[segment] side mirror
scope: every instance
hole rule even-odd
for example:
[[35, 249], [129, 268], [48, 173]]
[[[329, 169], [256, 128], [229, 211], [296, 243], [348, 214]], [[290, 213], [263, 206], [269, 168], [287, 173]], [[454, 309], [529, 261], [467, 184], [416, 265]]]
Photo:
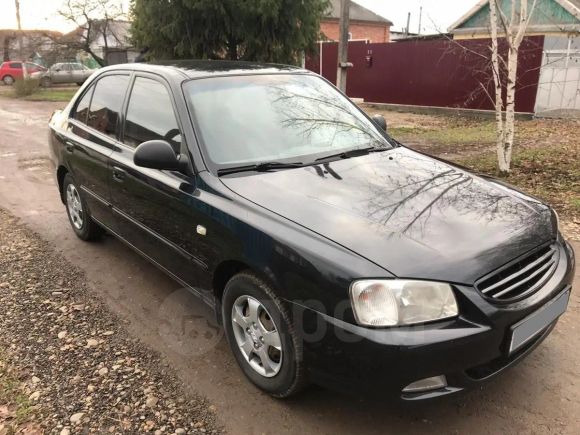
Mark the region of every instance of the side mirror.
[[383, 115], [377, 114], [376, 114], [371, 117], [371, 118], [375, 124], [381, 128], [382, 130], [387, 131], [387, 124], [385, 119]]
[[141, 143], [136, 149], [133, 158], [135, 165], [146, 168], [165, 170], [180, 170], [181, 168], [180, 162], [174, 150], [168, 142], [161, 140], [152, 140]]

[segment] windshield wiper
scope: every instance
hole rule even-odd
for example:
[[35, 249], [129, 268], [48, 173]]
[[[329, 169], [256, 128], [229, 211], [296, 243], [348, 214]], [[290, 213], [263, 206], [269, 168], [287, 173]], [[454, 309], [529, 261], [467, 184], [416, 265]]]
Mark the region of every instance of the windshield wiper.
[[385, 151], [393, 148], [386, 147], [380, 146], [382, 147], [371, 147], [355, 149], [341, 152], [341, 153], [334, 154], [322, 157], [315, 160], [317, 162], [335, 159], [335, 158], [339, 158], [344, 159], [366, 155], [370, 153]]
[[234, 167], [224, 168], [218, 170], [218, 175], [226, 175], [241, 172], [255, 171], [258, 172], [264, 172], [272, 170], [285, 169], [298, 168], [304, 166], [304, 164], [300, 162], [289, 163], [275, 162], [263, 162], [263, 163], [241, 166]]

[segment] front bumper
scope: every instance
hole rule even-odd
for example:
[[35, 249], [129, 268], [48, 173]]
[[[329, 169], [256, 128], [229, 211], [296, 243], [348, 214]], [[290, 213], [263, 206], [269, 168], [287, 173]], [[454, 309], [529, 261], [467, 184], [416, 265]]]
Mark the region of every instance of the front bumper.
[[[491, 378], [520, 361], [544, 340], [555, 327], [557, 320], [548, 325], [522, 348], [509, 356], [508, 350], [511, 333], [510, 327], [542, 307], [562, 293], [571, 289], [574, 272], [574, 255], [570, 245], [561, 244], [562, 253], [557, 269], [547, 283], [537, 292], [526, 299], [510, 305], [493, 305], [482, 297], [473, 287], [454, 285], [462, 316], [455, 319], [410, 327], [372, 329], [355, 325], [295, 304], [293, 313], [302, 317], [303, 356], [312, 381], [332, 389], [369, 395], [379, 394], [384, 397], [396, 397], [406, 400], [418, 400], [439, 397], [471, 388]], [[403, 393], [403, 389], [408, 385], [421, 379], [443, 375], [447, 378], [447, 387], [420, 393]]]

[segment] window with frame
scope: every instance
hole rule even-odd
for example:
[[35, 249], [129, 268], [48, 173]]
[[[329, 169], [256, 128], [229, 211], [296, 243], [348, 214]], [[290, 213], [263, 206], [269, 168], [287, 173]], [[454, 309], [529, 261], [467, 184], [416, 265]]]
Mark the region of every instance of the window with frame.
[[89, 110], [90, 103], [94, 88], [94, 86], [91, 86], [78, 102], [73, 118], [85, 124], [87, 123], [87, 117]]
[[129, 81], [129, 76], [125, 75], [108, 75], [98, 80], [94, 88], [88, 116], [87, 125], [113, 138], [117, 137], [117, 128], [125, 94]]
[[14, 62], [9, 64], [9, 67], [13, 69], [21, 69], [22, 67], [22, 63], [20, 62]]
[[167, 141], [178, 155], [181, 151], [182, 136], [175, 115], [170, 94], [163, 84], [153, 79], [142, 77], [136, 77], [129, 100], [125, 122], [124, 135], [124, 143], [131, 147], [135, 147], [144, 142], [157, 139]]

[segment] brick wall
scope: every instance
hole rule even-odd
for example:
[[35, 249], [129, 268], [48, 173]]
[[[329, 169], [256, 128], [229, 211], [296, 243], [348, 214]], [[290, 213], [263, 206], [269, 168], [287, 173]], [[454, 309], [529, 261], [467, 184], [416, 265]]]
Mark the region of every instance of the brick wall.
[[[352, 35], [352, 39], [367, 39], [374, 43], [378, 43], [389, 42], [390, 36], [390, 27], [383, 23], [375, 23], [350, 21], [349, 31]], [[338, 20], [323, 20], [321, 23], [321, 31], [329, 40], [338, 41], [339, 37], [339, 24]]]

